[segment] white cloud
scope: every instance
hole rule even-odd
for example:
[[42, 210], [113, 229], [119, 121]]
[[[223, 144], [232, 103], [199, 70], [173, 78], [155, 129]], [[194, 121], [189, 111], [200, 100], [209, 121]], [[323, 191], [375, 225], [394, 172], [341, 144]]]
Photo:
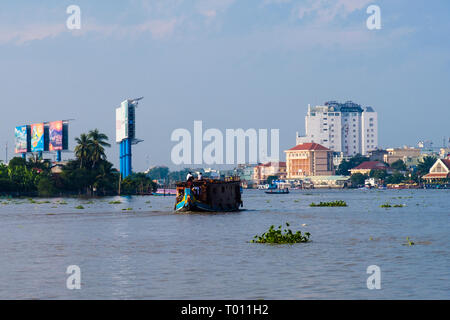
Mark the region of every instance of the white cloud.
[[341, 17], [345, 18], [350, 14], [356, 11], [364, 9], [371, 3], [374, 1], [372, 0], [308, 0], [306, 4], [297, 5], [295, 9], [295, 14], [297, 18], [302, 19], [309, 16], [313, 17], [316, 24], [323, 24], [328, 23], [332, 21], [337, 17]]
[[12, 42], [20, 45], [28, 42], [38, 40], [42, 40], [48, 38], [53, 38], [68, 30], [64, 24], [46, 24], [44, 25], [32, 25], [20, 28], [2, 27], [0, 30], [0, 44]]

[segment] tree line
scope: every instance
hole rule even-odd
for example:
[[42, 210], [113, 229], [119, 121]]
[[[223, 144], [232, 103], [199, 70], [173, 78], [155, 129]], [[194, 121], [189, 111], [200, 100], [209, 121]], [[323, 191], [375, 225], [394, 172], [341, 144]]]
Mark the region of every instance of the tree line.
[[[397, 184], [408, 181], [417, 183], [421, 183], [421, 177], [427, 174], [438, 158], [431, 156], [426, 156], [421, 160], [419, 161], [416, 168], [410, 171], [402, 159], [400, 159], [392, 163], [390, 166], [385, 162], [386, 166], [390, 168], [392, 172], [389, 174], [386, 170], [376, 169], [370, 171], [368, 175], [359, 173], [351, 174], [351, 181], [353, 186], [359, 186], [364, 185], [366, 179], [371, 178], [377, 178], [381, 180], [386, 184]], [[370, 159], [359, 154], [347, 160], [343, 160], [336, 170], [336, 174], [341, 175], [350, 175], [350, 169], [354, 168], [366, 161], [370, 161]]]
[[8, 164], [0, 164], [0, 193], [4, 195], [31, 196], [40, 196], [44, 197], [73, 195], [82, 196], [105, 196], [121, 194], [125, 195], [148, 194], [155, 191], [157, 186], [150, 177], [142, 173], [135, 173], [121, 181], [120, 173], [107, 158], [105, 149], [111, 146], [108, 142], [108, 136], [95, 129], [76, 137], [75, 158], [59, 166], [59, 171], [50, 161], [40, 159], [35, 155], [31, 155], [27, 160], [20, 157], [12, 158]]

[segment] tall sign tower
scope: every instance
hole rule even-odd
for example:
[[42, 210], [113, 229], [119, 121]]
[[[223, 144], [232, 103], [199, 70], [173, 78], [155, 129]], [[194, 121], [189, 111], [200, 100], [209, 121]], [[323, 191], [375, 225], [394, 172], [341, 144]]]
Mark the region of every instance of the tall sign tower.
[[132, 145], [133, 145], [143, 141], [135, 138], [135, 111], [138, 105], [138, 102], [144, 98], [142, 97], [135, 99], [128, 99], [122, 102], [119, 108], [116, 109], [116, 141], [120, 146], [120, 171], [123, 179], [132, 174]]

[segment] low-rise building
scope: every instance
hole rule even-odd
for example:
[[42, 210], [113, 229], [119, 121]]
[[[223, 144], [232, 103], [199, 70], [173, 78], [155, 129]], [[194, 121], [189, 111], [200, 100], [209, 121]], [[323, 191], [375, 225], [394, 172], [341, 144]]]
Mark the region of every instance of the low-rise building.
[[352, 169], [350, 169], [351, 174], [360, 173], [365, 175], [369, 175], [370, 171], [373, 170], [387, 170], [388, 167], [383, 162], [375, 161], [365, 161], [356, 167]]
[[303, 143], [285, 151], [286, 155], [286, 163], [287, 179], [300, 179], [309, 176], [330, 176], [334, 175], [333, 156], [333, 152], [329, 149], [317, 143]]
[[407, 147], [406, 146], [402, 148], [389, 148], [385, 150], [389, 153], [383, 156], [383, 161], [389, 164], [390, 165], [396, 161], [401, 160], [406, 163], [411, 161], [412, 158], [416, 158], [420, 157], [421, 153], [421, 148], [417, 148]]
[[369, 151], [368, 156], [370, 161], [376, 161], [383, 162], [384, 160], [384, 156], [390, 153], [386, 150], [382, 149], [374, 149], [376, 150]]
[[443, 182], [447, 183], [450, 182], [450, 158], [445, 158], [447, 159], [437, 159], [435, 163], [430, 169], [429, 173], [426, 175], [421, 178], [425, 180], [429, 183], [438, 182]]
[[334, 175], [330, 176], [311, 176], [306, 180], [312, 184], [314, 188], [343, 188], [347, 187], [350, 183], [350, 177], [348, 176], [337, 175]]
[[253, 180], [257, 183], [259, 184], [264, 182], [271, 176], [275, 176], [279, 178], [280, 179], [285, 179], [286, 177], [286, 162], [268, 162], [268, 163], [256, 165], [253, 169]]

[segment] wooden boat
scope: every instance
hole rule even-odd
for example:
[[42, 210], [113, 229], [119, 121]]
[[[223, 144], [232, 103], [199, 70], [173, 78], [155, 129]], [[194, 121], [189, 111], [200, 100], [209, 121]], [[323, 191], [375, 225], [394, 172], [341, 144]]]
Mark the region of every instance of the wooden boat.
[[196, 211], [205, 212], [218, 212], [237, 211], [243, 204], [241, 198], [240, 177], [232, 177], [224, 180], [204, 179], [177, 183], [177, 193], [175, 207], [175, 211], [180, 212]]
[[287, 188], [283, 189], [274, 188], [270, 189], [269, 189], [264, 192], [267, 194], [289, 194], [289, 189]]

